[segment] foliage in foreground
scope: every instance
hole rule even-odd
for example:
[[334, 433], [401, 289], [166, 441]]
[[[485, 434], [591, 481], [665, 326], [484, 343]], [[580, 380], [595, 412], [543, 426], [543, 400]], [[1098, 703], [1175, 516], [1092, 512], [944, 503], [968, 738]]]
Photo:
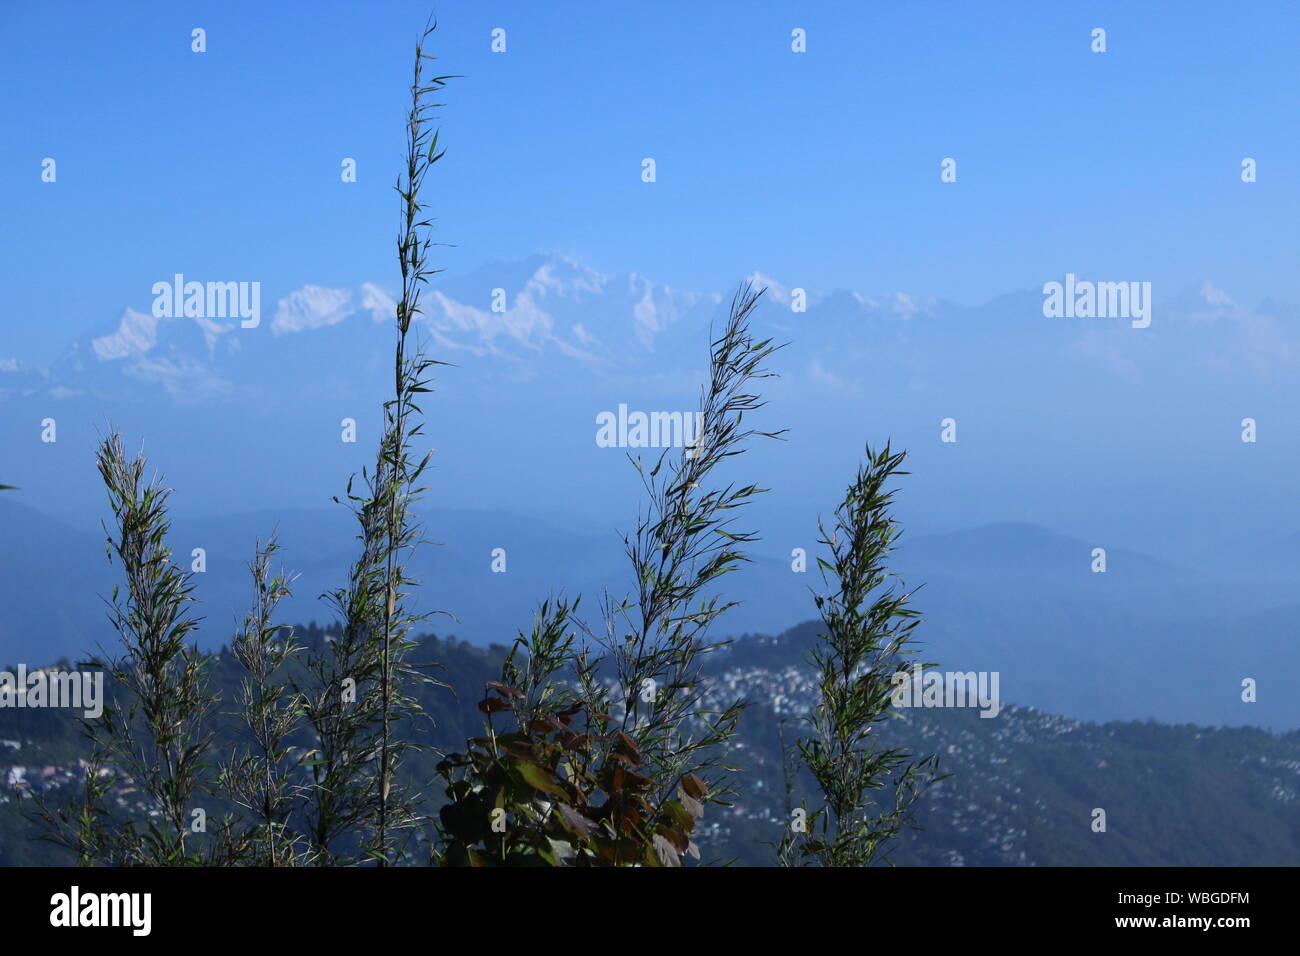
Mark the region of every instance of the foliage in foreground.
[[[894, 453], [888, 444], [878, 452], [866, 449], [866, 460], [845, 493], [830, 529], [822, 524], [820, 542], [830, 553], [830, 560], [817, 558], [830, 592], [815, 598], [825, 630], [811, 656], [819, 681], [819, 699], [809, 721], [811, 734], [797, 741], [797, 762], [811, 772], [826, 803], [809, 813], [806, 807], [792, 814], [796, 822], [780, 849], [783, 863], [814, 862], [824, 866], [866, 866], [874, 863], [907, 822], [922, 789], [937, 780], [937, 757], [909, 763], [912, 755], [905, 749], [879, 745], [878, 723], [899, 715], [893, 708], [893, 697], [920, 618], [908, 604], [910, 594], [893, 588], [885, 562], [895, 545], [899, 528], [888, 512], [895, 492], [887, 485], [900, 471], [906, 453]], [[885, 806], [877, 805], [875, 791], [890, 790]]]
[[733, 514], [763, 490], [754, 485], [715, 484], [711, 476], [718, 465], [743, 453], [751, 437], [779, 437], [779, 433], [744, 428], [744, 415], [763, 406], [750, 383], [772, 375], [763, 364], [776, 348], [751, 336], [748, 321], [761, 293], [746, 285], [737, 292], [726, 325], [711, 346], [709, 382], [702, 387], [699, 434], [671, 460], [666, 450], [649, 471], [633, 460], [649, 500], [634, 533], [623, 538], [636, 589], [634, 596], [604, 600], [601, 628], [595, 631], [576, 617], [579, 600], [544, 602], [530, 634], [521, 635], [483, 709], [488, 714], [510, 712], [519, 729], [499, 738], [492, 730], [440, 765], [450, 805], [441, 814], [450, 831], [450, 860], [468, 864], [536, 859], [556, 865], [646, 863], [676, 866], [699, 852], [690, 835], [707, 802], [721, 803], [730, 791], [722, 758], [745, 704], [738, 699], [716, 712], [704, 703], [704, 657], [725, 642], [707, 642], [708, 627], [731, 606], [708, 591], [747, 558], [741, 548], [756, 536], [733, 528]]

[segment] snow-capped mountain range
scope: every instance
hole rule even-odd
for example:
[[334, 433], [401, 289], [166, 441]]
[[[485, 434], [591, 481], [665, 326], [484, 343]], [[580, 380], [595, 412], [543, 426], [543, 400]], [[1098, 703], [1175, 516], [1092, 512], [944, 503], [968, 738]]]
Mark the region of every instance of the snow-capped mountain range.
[[[1253, 309], [1241, 306], [1207, 281], [1196, 294], [1156, 295], [1153, 326], [1139, 330], [1114, 319], [1045, 319], [1040, 292], [1014, 293], [974, 308], [898, 293], [872, 298], [857, 292], [798, 290], [756, 274], [749, 279], [768, 290], [756, 321], [759, 330], [791, 342], [782, 373], [833, 393], [862, 394], [862, 365], [911, 371], [910, 388], [925, 387], [928, 377], [946, 378], [951, 367], [985, 368], [1011, 353], [1024, 369], [1043, 366], [1130, 378], [1160, 372], [1206, 375], [1273, 374], [1300, 366], [1300, 310], [1266, 301]], [[32, 368], [16, 356], [0, 356], [0, 395], [96, 396], [100, 398], [155, 397], [159, 390], [179, 402], [231, 399], [241, 391], [264, 399], [279, 382], [296, 394], [316, 386], [334, 391], [351, 376], [368, 377], [390, 346], [394, 299], [375, 283], [351, 289], [307, 285], [264, 304], [259, 326], [242, 329], [238, 320], [200, 317], [155, 317], [143, 303], [126, 307], [116, 321], [79, 336], [50, 368]], [[435, 280], [425, 294], [419, 327], [433, 357], [520, 381], [558, 374], [667, 376], [702, 366], [709, 321], [719, 319], [732, 291], [684, 292], [635, 274], [607, 275], [565, 256], [541, 255], [517, 262], [489, 264], [465, 276]], [[805, 311], [793, 311], [797, 295], [806, 302]]]

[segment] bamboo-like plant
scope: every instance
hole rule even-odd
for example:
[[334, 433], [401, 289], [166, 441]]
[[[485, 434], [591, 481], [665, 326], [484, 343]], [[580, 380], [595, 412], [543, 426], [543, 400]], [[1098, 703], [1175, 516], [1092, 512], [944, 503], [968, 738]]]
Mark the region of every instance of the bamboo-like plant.
[[203, 853], [188, 840], [196, 795], [205, 792], [212, 731], [207, 722], [216, 699], [208, 688], [208, 660], [189, 641], [200, 621], [189, 614], [193, 588], [192, 575], [175, 564], [166, 538], [171, 526], [166, 507], [170, 491], [156, 478], [146, 481], [144, 456], [128, 460], [120, 434], [113, 434], [99, 444], [97, 466], [108, 493], [115, 526], [109, 530], [106, 551], [121, 566], [125, 587], [115, 587], [110, 605], [112, 622], [122, 639], [124, 654], [93, 659], [89, 666], [103, 669], [113, 690], [99, 721], [87, 722], [95, 754], [92, 769], [110, 769], [109, 780], [94, 781], [87, 795], [104, 794], [115, 778], [130, 779], [156, 814], [107, 826], [99, 838], [91, 838], [104, 862], [123, 864], [172, 865], [201, 860]]
[[[518, 693], [505, 695], [521, 731], [526, 731], [532, 721], [591, 699], [583, 690], [591, 685], [581, 679], [583, 674], [593, 678], [586, 666], [571, 623], [581, 601], [580, 597], [570, 601], [562, 595], [554, 599], [546, 599], [536, 613], [529, 633], [519, 635], [503, 663], [501, 681], [502, 686], [516, 688]], [[571, 667], [575, 674], [563, 673]]]
[[[889, 512], [895, 491], [886, 488], [905, 462], [906, 452], [893, 452], [888, 443], [879, 452], [867, 447], [865, 460], [852, 481], [829, 529], [819, 522], [820, 544], [829, 550], [831, 560], [817, 559], [829, 592], [815, 597], [825, 630], [812, 657], [819, 683], [819, 701], [808, 719], [813, 733], [797, 740], [797, 763], [808, 769], [819, 788], [825, 804], [809, 813], [805, 805], [777, 851], [781, 864], [814, 863], [826, 866], [866, 866], [887, 859], [886, 846], [910, 822], [916, 799], [937, 778], [938, 757], [916, 759], [905, 749], [877, 745], [877, 723], [899, 714], [893, 709], [894, 678], [908, 655], [915, 654], [913, 633], [920, 620], [908, 603], [912, 593], [896, 589], [886, 563], [900, 532]], [[890, 792], [884, 805], [875, 801], [875, 791]]]
[[296, 641], [292, 628], [272, 622], [279, 601], [291, 595], [291, 579], [282, 573], [271, 574], [271, 562], [280, 549], [274, 534], [264, 547], [258, 542], [250, 568], [256, 599], [232, 645], [232, 655], [245, 673], [238, 696], [239, 714], [252, 743], [222, 767], [218, 782], [223, 792], [250, 815], [253, 823], [243, 826], [232, 822], [232, 857], [267, 867], [295, 865], [302, 857], [301, 837], [290, 827], [290, 819], [303, 793], [299, 778], [300, 762], [289, 742], [302, 723], [303, 702], [288, 684], [285, 673], [303, 649]]
[[729, 792], [721, 772], [723, 746], [733, 735], [744, 704], [739, 699], [714, 712], [703, 704], [704, 687], [700, 673], [704, 655], [726, 643], [707, 639], [711, 623], [736, 604], [710, 592], [722, 578], [748, 560], [743, 548], [758, 538], [754, 533], [734, 530], [734, 513], [765, 490], [754, 483], [713, 485], [714, 469], [742, 454], [753, 437], [779, 438], [784, 432], [746, 428], [745, 416], [766, 404], [751, 388], [754, 382], [775, 375], [764, 364], [779, 347], [753, 337], [748, 323], [762, 293], [746, 282], [736, 293], [723, 331], [710, 345], [710, 380], [701, 388], [699, 429], [694, 442], [674, 454], [665, 449], [649, 472], [633, 458], [648, 499], [634, 532], [623, 538], [636, 585], [636, 596], [614, 605], [607, 600], [603, 634], [597, 635], [617, 681], [622, 705], [621, 729], [637, 738], [659, 802], [671, 799], [688, 774], [705, 780], [708, 800], [720, 800]]
[[394, 394], [384, 405], [383, 431], [373, 472], [362, 471], [363, 495], [354, 494], [351, 480], [346, 491], [360, 525], [361, 554], [352, 566], [348, 584], [329, 595], [344, 624], [326, 655], [312, 664], [316, 688], [307, 698], [306, 716], [319, 742], [310, 764], [314, 774], [310, 834], [313, 857], [320, 863], [337, 862], [341, 854], [356, 853], [387, 866], [397, 849], [393, 834], [415, 827], [418, 818], [408, 793], [395, 783], [396, 773], [411, 742], [394, 736], [393, 725], [416, 718], [421, 708], [407, 689], [412, 681], [430, 680], [407, 663], [412, 629], [424, 616], [411, 613], [404, 604], [414, 582], [407, 573], [409, 557], [422, 535], [411, 510], [425, 489], [418, 485], [432, 455], [417, 456], [412, 446], [422, 433], [418, 397], [429, 390], [429, 369], [445, 363], [429, 359], [412, 337], [412, 322], [420, 313], [421, 289], [438, 270], [430, 267], [431, 225], [419, 196], [427, 173], [442, 156], [430, 113], [443, 104], [429, 102], [452, 76], [424, 77], [425, 43], [437, 25], [430, 24], [417, 42], [406, 131], [406, 165], [395, 187], [402, 202], [397, 248], [403, 290], [396, 307], [397, 338], [394, 367]]

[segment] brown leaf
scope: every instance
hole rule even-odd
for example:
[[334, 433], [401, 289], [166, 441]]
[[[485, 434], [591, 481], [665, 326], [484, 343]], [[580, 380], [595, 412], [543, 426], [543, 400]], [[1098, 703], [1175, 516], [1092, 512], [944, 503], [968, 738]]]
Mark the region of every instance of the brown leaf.
[[707, 792], [707, 785], [697, 776], [688, 774], [683, 777], [682, 782], [682, 788], [691, 796], [698, 800], [702, 800]]

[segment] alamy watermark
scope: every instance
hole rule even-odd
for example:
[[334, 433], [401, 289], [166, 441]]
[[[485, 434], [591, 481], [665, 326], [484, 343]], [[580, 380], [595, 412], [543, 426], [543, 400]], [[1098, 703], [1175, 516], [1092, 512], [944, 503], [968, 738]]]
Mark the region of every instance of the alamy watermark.
[[161, 281], [154, 283], [151, 290], [155, 297], [151, 312], [155, 318], [183, 317], [200, 318], [240, 318], [242, 328], [256, 328], [260, 323], [260, 281], [210, 282], [185, 281], [183, 274], [175, 274], [171, 282]]
[[1064, 283], [1053, 281], [1045, 283], [1042, 290], [1044, 295], [1043, 313], [1045, 317], [1088, 318], [1131, 318], [1132, 328], [1147, 328], [1151, 322], [1151, 281], [1107, 282], [1080, 280], [1072, 273], [1067, 273]]
[[129, 928], [136, 937], [148, 936], [151, 932], [152, 895], [146, 892], [120, 893], [104, 893], [84, 892], [74, 884], [67, 893], [56, 893], [51, 898], [50, 926], [57, 928], [77, 928], [81, 927], [102, 928]]
[[899, 670], [891, 676], [893, 687], [892, 702], [895, 707], [980, 707], [980, 718], [995, 718], [1001, 710], [999, 692], [1000, 672], [941, 672], [934, 670], [924, 670], [920, 664], [914, 664], [911, 670]]
[[57, 708], [80, 709], [86, 719], [97, 719], [103, 714], [103, 671], [63, 671], [46, 667], [29, 671], [25, 664], [18, 664], [16, 672], [0, 670], [0, 708]]
[[688, 449], [687, 456], [697, 455], [703, 424], [701, 412], [659, 411], [648, 412], [628, 411], [628, 405], [620, 403], [617, 412], [603, 411], [596, 415], [596, 443], [598, 447], [639, 448], [648, 447], [659, 448], [682, 447]]

